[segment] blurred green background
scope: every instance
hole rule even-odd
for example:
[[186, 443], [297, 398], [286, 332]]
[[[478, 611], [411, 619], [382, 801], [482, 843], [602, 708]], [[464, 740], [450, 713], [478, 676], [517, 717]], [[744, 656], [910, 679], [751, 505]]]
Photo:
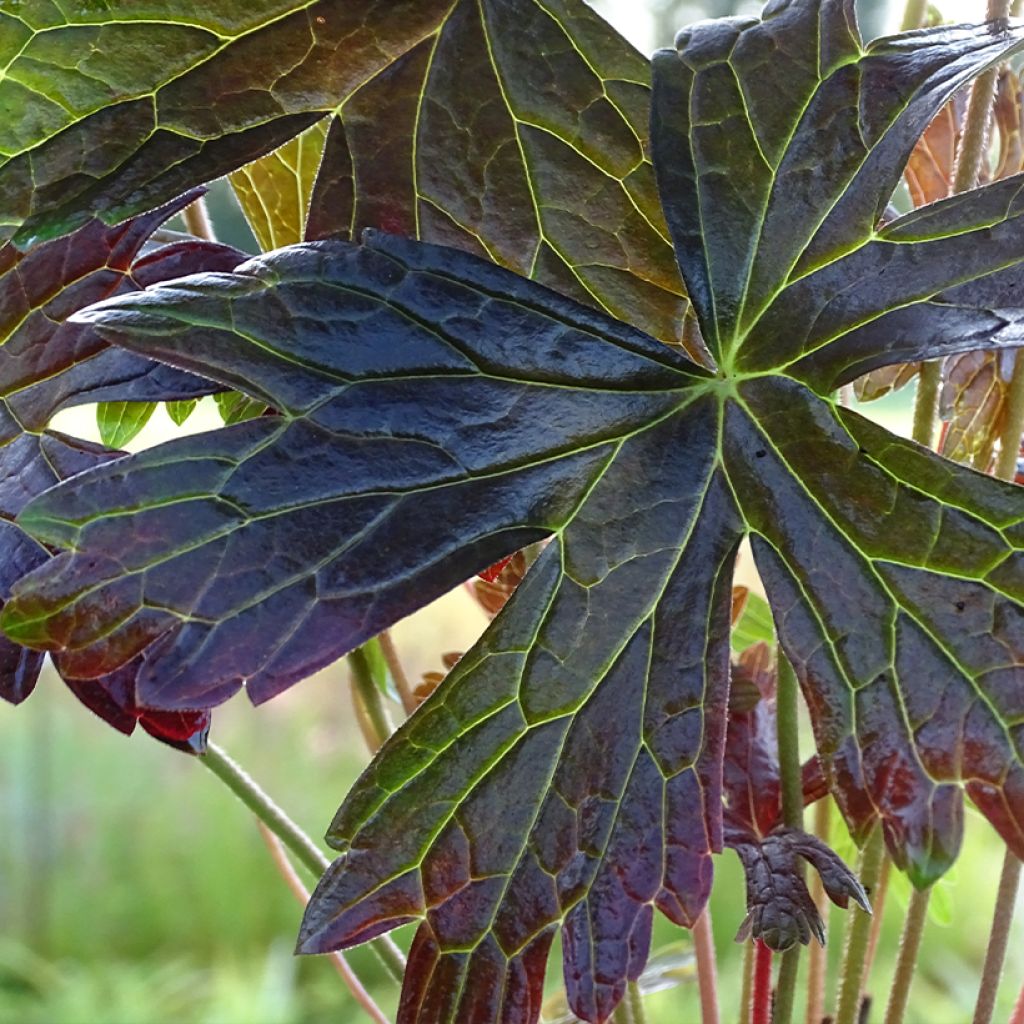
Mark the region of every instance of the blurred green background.
[[[201, 764], [140, 735], [125, 739], [91, 716], [49, 672], [31, 700], [17, 709], [0, 704], [0, 1023], [9, 1024], [334, 1024], [365, 1019], [326, 958], [294, 958], [291, 951], [302, 910], [279, 878], [250, 815]], [[320, 836], [368, 755], [353, 722], [346, 670], [338, 664], [256, 711], [237, 698], [215, 714], [213, 734], [313, 836]], [[907, 1021], [955, 1024], [971, 1020], [1003, 847], [985, 822], [970, 812], [963, 855], [932, 901], [932, 911]], [[401, 624], [394, 633], [411, 676], [439, 667], [442, 652], [467, 649], [487, 622], [469, 596], [459, 591]], [[737, 1018], [742, 950], [731, 941], [744, 913], [743, 879], [736, 857], [728, 851], [720, 859], [712, 903], [724, 1021]], [[609, 0], [596, 5], [643, 49], [668, 43], [675, 27], [695, 17], [758, 9], [756, 3]], [[876, 995], [870, 1020], [880, 1022], [909, 890], [900, 878], [890, 887], [871, 990]], [[699, 1022], [697, 991], [683, 949], [683, 968], [673, 973], [674, 985], [647, 1000], [651, 1024]], [[218, 182], [209, 203], [219, 237], [252, 251], [256, 245], [228, 189]], [[1019, 915], [995, 1019], [1006, 1019], [1024, 972], [1024, 919]], [[360, 948], [348, 955], [385, 1011], [392, 1015], [397, 997], [370, 951]], [[911, 389], [865, 410], [898, 430], [909, 425]], [[890, 30], [899, 15], [880, 3], [865, 3], [861, 14], [868, 35]], [[834, 988], [844, 914], [834, 910], [829, 923], [830, 993]], [[158, 442], [175, 430], [161, 409], [132, 448]], [[96, 438], [91, 409], [62, 417], [61, 428]], [[689, 939], [662, 919], [657, 924], [654, 948], [685, 942]], [[208, 401], [188, 424], [190, 430], [214, 427], [219, 420]], [[852, 861], [855, 853], [834, 813], [835, 846]], [[946, 15], [968, 18], [982, 2], [944, 5]], [[560, 985], [556, 955], [548, 979], [553, 994]], [[396, 934], [404, 946], [412, 934], [408, 928]]]

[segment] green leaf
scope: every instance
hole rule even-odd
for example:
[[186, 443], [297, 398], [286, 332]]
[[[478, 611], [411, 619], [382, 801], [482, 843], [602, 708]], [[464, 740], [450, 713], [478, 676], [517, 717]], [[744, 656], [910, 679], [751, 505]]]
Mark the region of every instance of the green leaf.
[[151, 402], [118, 401], [120, 402], [100, 402], [97, 407], [97, 424], [103, 444], [114, 449], [123, 448], [138, 435], [148, 422], [156, 408], [156, 404]]
[[189, 418], [194, 411], [199, 401], [193, 398], [192, 400], [170, 401], [164, 404], [169, 417], [178, 426], [182, 426]]
[[775, 635], [770, 606], [759, 594], [748, 593], [744, 609], [739, 620], [733, 628], [731, 639], [732, 648], [737, 653], [741, 653], [749, 647], [757, 643], [774, 644]]
[[232, 188], [262, 250], [268, 251], [299, 242], [303, 239], [312, 190], [320, 164], [327, 132], [327, 123], [322, 121], [264, 157], [239, 169], [228, 176]]
[[459, 0], [433, 34], [352, 96], [333, 120], [311, 206], [307, 237], [356, 239], [366, 226], [452, 246], [481, 255], [615, 316], [667, 342], [678, 344], [686, 305], [647, 155], [649, 63], [580, 0]]
[[[327, 838], [340, 853], [307, 907], [299, 947], [308, 953], [348, 946], [418, 919], [398, 1020], [403, 1024], [536, 1020], [550, 945], [560, 930], [570, 1008], [585, 1021], [606, 1021], [647, 958], [654, 908], [687, 925], [703, 911], [722, 838], [732, 566], [741, 541], [749, 536], [780, 641], [809, 703], [822, 770], [856, 838], [881, 825], [891, 854], [917, 885], [930, 885], [958, 854], [965, 790], [1018, 855], [1024, 854], [1024, 509], [1021, 492], [900, 439], [832, 401], [832, 388], [874, 367], [1013, 342], [1024, 319], [1024, 242], [1013, 178], [878, 225], [917, 135], [969, 76], [1020, 48], [1021, 28], [939, 28], [860, 46], [849, 2], [797, 0], [769, 6], [765, 17], [701, 22], [655, 58], [652, 138], [657, 178], [689, 293], [717, 368], [704, 370], [645, 333], [471, 253], [368, 233], [362, 245], [341, 241], [296, 246], [250, 261], [232, 274], [198, 276], [103, 302], [78, 318], [123, 347], [237, 389], [280, 413], [165, 445], [77, 477], [30, 502], [18, 521], [40, 542], [66, 550], [19, 581], [0, 621], [12, 639], [58, 653], [69, 674], [90, 678], [141, 657], [139, 697], [156, 708], [210, 707], [245, 686], [254, 701], [266, 699], [508, 553], [550, 536], [550, 542], [489, 630], [373, 761], [338, 811]], [[568, 84], [588, 38], [581, 20], [572, 52], [542, 51]], [[509, 5], [526, 25], [536, 4]]]
[[379, 640], [374, 638], [361, 645], [365, 661], [375, 685], [386, 697], [401, 702], [395, 686]]
[[112, 224], [265, 155], [341, 105], [353, 91], [429, 34], [449, 10], [450, 0], [220, 0], [200, 5], [182, 0], [155, 0], [144, 5], [126, 1], [56, 5], [48, 0], [24, 0], [0, 13], [0, 106], [7, 114], [0, 125], [0, 238], [14, 234], [19, 246], [72, 230], [94, 215]]
[[261, 416], [267, 408], [267, 403], [256, 401], [237, 391], [218, 392], [214, 397], [224, 425], [228, 426]]

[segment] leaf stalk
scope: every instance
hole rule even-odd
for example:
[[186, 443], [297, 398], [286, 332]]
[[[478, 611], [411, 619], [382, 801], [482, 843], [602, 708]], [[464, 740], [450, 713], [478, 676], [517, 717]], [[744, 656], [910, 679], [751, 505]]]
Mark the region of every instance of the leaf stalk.
[[[835, 1024], [855, 1024], [858, 1020], [872, 917], [858, 907], [850, 909], [835, 1019]], [[858, 875], [865, 890], [870, 897], [876, 890], [880, 876], [884, 847], [881, 826], [875, 825], [861, 852]]]
[[393, 732], [393, 727], [384, 704], [381, 693], [374, 680], [371, 668], [365, 650], [361, 646], [349, 653], [347, 658], [351, 672], [353, 696], [357, 706], [357, 711], [361, 712], [368, 727], [365, 737], [371, 753], [376, 753]]
[[914, 889], [912, 894], [900, 943], [895, 973], [891, 986], [884, 1024], [902, 1024], [908, 1001], [926, 921], [931, 889], [921, 890]]
[[[778, 659], [776, 706], [777, 736], [782, 805], [782, 818], [785, 825], [797, 829], [803, 829], [803, 796], [799, 746], [798, 682], [792, 666], [780, 649]], [[801, 947], [796, 945], [783, 953], [777, 981], [772, 1016], [773, 1024], [791, 1024], [794, 1005]]]
[[996, 897], [995, 910], [981, 980], [979, 993], [972, 1024], [990, 1024], [992, 1017], [1005, 959], [1021, 871], [1021, 861], [1007, 848], [1005, 855]]
[[[283, 844], [313, 876], [319, 878], [330, 865], [328, 858], [316, 846], [310, 838], [264, 790], [253, 780], [251, 776], [220, 747], [209, 742], [206, 752], [198, 757], [199, 762], [211, 771]], [[371, 941], [370, 945], [392, 977], [400, 983], [404, 975], [405, 958], [390, 937], [383, 936]]]
[[693, 936], [701, 1009], [701, 1024], [720, 1024], [720, 1013], [717, 995], [717, 969], [709, 906], [705, 908], [693, 926]]

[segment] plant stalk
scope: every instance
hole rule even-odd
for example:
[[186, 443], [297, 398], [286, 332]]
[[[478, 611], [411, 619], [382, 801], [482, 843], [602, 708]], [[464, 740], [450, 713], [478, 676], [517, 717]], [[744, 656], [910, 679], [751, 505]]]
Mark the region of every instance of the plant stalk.
[[901, 25], [900, 32], [910, 31], [921, 28], [924, 24], [927, 12], [927, 0], [907, 0]]
[[996, 897], [995, 910], [982, 975], [979, 993], [972, 1024], [990, 1024], [1004, 964], [1021, 871], [1021, 862], [1008, 848], [1005, 855]]
[[207, 210], [205, 198], [201, 196], [182, 211], [183, 218], [188, 232], [195, 237], [210, 241], [216, 241], [215, 236]]
[[633, 1024], [646, 1024], [646, 1013], [643, 1000], [643, 995], [639, 983], [640, 982], [632, 981], [628, 984], [626, 1000], [629, 1004], [630, 1010], [632, 1016]]
[[1008, 1024], [1024, 1024], [1024, 984], [1021, 989], [1011, 1014]]
[[1000, 435], [1000, 449], [996, 464], [996, 475], [1002, 479], [1011, 481], [1015, 478], [1021, 442], [1021, 437], [1024, 432], [1024, 355], [1020, 348], [1015, 352], [1014, 365], [1008, 390], [1007, 403], [1003, 428]]
[[744, 946], [744, 957], [742, 969], [742, 982], [740, 1002], [739, 1007], [738, 1024], [751, 1024], [753, 990], [755, 955], [755, 946], [753, 941], [748, 939]]
[[[802, 778], [799, 751], [798, 685], [792, 666], [780, 650], [778, 660], [776, 707], [777, 715], [777, 736], [782, 804], [782, 820], [787, 827], [803, 829], [803, 801]], [[777, 981], [772, 1016], [773, 1024], [791, 1024], [794, 1005], [801, 947], [796, 945], [783, 953]]]
[[921, 891], [914, 889], [911, 898], [901, 938], [895, 973], [892, 982], [884, 1020], [884, 1024], [902, 1024], [915, 971], [926, 920], [931, 889]]
[[[330, 865], [329, 860], [299, 827], [225, 751], [215, 744], [209, 742], [206, 752], [197, 759], [223, 782], [283, 844], [314, 877], [319, 878]], [[393, 978], [401, 984], [405, 968], [405, 958], [390, 937], [382, 936], [371, 941], [370, 945]]]
[[[308, 904], [310, 895], [295, 870], [280, 839], [268, 829], [262, 821], [258, 821], [258, 826], [275, 865], [289, 889], [303, 908]], [[389, 1024], [387, 1017], [375, 1002], [341, 951], [335, 951], [328, 955], [331, 962], [356, 1001], [377, 1024]]]
[[[808, 962], [807, 997], [806, 1024], [819, 1024], [824, 1016], [827, 961], [825, 948], [817, 943], [811, 943], [809, 947]], [[814, 834], [827, 844], [829, 840], [831, 813], [830, 798], [823, 798], [816, 803], [814, 814]], [[823, 920], [828, 920], [829, 904], [820, 875], [813, 871], [810, 890], [812, 898]]]
[[912, 435], [913, 440], [931, 449], [934, 441], [934, 426], [938, 410], [942, 363], [941, 359], [922, 363], [918, 376], [916, 397], [914, 405]]
[[[872, 917], [856, 906], [850, 909], [838, 999], [834, 1024], [857, 1024], [865, 973], [864, 970]], [[870, 897], [878, 886], [884, 849], [882, 830], [877, 824], [869, 836], [861, 852], [859, 871], [860, 880]]]
[[720, 1014], [717, 996], [717, 968], [709, 908], [705, 907], [692, 928], [701, 1008], [701, 1024], [720, 1024]]
[[361, 646], [348, 654], [348, 661], [352, 676], [353, 695], [357, 703], [357, 710], [362, 711], [370, 729], [365, 736], [372, 753], [376, 753], [391, 734], [393, 730], [381, 693], [373, 678], [371, 668], [364, 650]]
[[769, 1024], [772, 1010], [772, 993], [771, 988], [773, 955], [771, 950], [762, 940], [758, 939], [756, 945], [751, 1019], [751, 1024]]
[[865, 977], [869, 976], [872, 969], [879, 940], [893, 862], [886, 851], [883, 856], [877, 885], [871, 895], [872, 911], [873, 915], [864, 969]]
[[408, 678], [400, 659], [393, 640], [389, 631], [385, 629], [377, 638], [384, 658], [400, 698], [404, 710], [407, 715], [411, 715], [417, 708], [417, 702]]

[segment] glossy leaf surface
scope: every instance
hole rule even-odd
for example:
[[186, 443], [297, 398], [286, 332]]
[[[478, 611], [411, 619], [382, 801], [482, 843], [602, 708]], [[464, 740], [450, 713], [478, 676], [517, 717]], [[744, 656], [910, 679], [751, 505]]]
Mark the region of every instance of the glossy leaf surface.
[[1023, 319], [1019, 180], [1009, 179], [878, 226], [917, 136], [960, 85], [1019, 45], [1019, 30], [937, 29], [860, 47], [848, 3], [796, 0], [771, 5], [764, 18], [703, 22], [655, 60], [652, 135], [659, 186], [684, 277], [719, 372], [704, 371], [652, 337], [473, 255], [383, 236], [294, 247], [251, 261], [233, 274], [195, 278], [99, 305], [82, 318], [119, 345], [236, 388], [280, 413], [165, 445], [57, 488], [31, 503], [19, 521], [41, 541], [68, 550], [20, 582], [2, 618], [10, 637], [59, 653], [68, 672], [88, 679], [143, 657], [137, 685], [145, 703], [170, 709], [213, 705], [245, 684], [254, 700], [265, 699], [501, 557], [550, 535], [551, 541], [480, 641], [380, 753], [340, 809], [328, 837], [342, 854], [321, 882], [304, 921], [300, 948], [312, 952], [354, 944], [409, 920], [420, 920], [398, 1018], [405, 1024], [535, 1021], [550, 943], [560, 928], [569, 1002], [581, 1019], [605, 1021], [646, 959], [654, 908], [685, 925], [702, 911], [723, 833], [722, 803], [733, 557], [749, 535], [780, 639], [810, 706], [822, 766], [852, 830], [862, 838], [880, 819], [892, 856], [921, 885], [933, 881], [957, 855], [964, 787], [1017, 853], [1023, 853], [1024, 504], [1017, 489], [952, 464], [834, 404], [831, 389], [873, 367], [1013, 341]]
[[58, 5], [46, 0], [25, 0], [0, 12], [0, 108], [8, 112], [0, 128], [0, 234], [26, 244], [74, 229], [94, 214], [114, 223], [256, 159], [304, 130], [432, 31], [451, 6], [448, 0], [217, 0], [199, 5], [181, 0], [114, 0], [101, 4]]

